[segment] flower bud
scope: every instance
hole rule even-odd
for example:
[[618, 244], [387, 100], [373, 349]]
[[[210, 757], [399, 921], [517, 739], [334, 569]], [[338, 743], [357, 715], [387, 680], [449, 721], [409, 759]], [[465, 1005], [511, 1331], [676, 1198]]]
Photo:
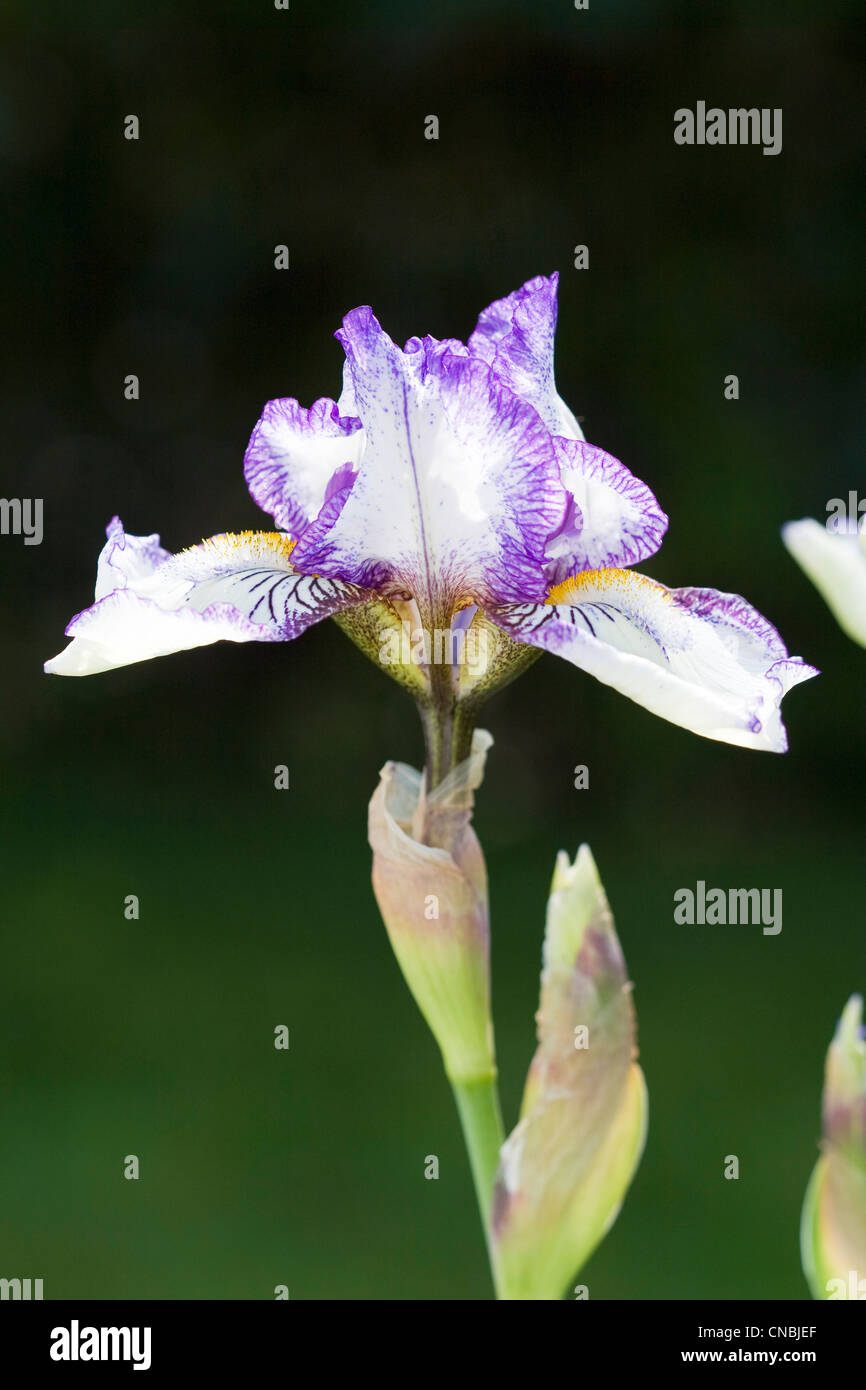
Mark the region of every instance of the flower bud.
[[804, 1204], [801, 1228], [801, 1249], [804, 1271], [815, 1299], [866, 1299], [866, 1035], [862, 1026], [863, 999], [854, 994], [845, 1007], [827, 1055], [822, 1110], [823, 1127], [822, 1152], [811, 1177]]
[[370, 801], [368, 831], [373, 854], [373, 888], [390, 940], [407, 983], [442, 1052], [447, 1076], [456, 1083], [488, 1078], [495, 1074], [489, 979], [489, 923], [486, 870], [481, 849], [471, 825], [473, 793], [482, 781], [486, 756], [493, 738], [479, 729], [474, 733], [471, 753], [432, 791], [427, 790], [422, 774], [404, 764], [389, 762], [382, 771], [380, 784]]
[[528, 1074], [519, 1123], [504, 1144], [494, 1190], [491, 1243], [499, 1294], [505, 1299], [555, 1300], [613, 1223], [642, 1152], [646, 1133], [647, 1101], [644, 1077], [636, 1062], [635, 1017], [625, 965], [609, 907], [589, 848], [583, 845], [572, 866], [562, 851], [558, 857], [548, 905], [537, 1028], [538, 1046]]

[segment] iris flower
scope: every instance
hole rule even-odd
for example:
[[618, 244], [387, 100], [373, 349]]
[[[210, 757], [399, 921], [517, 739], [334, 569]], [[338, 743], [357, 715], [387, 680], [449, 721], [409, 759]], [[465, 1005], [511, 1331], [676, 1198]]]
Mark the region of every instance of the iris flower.
[[[438, 1043], [454, 1091], [500, 1291], [506, 1298], [556, 1298], [563, 1280], [597, 1243], [618, 1211], [643, 1145], [646, 1097], [634, 1056], [634, 1021], [619, 947], [600, 884], [587, 853], [558, 866], [550, 905], [536, 1057], [530, 1072], [523, 1118], [506, 1142], [497, 1090], [490, 994], [488, 878], [470, 816], [491, 736], [474, 727], [479, 704], [546, 650], [558, 655], [665, 719], [707, 737], [745, 747], [783, 751], [787, 743], [779, 706], [788, 689], [816, 672], [788, 652], [775, 629], [741, 597], [703, 588], [669, 589], [632, 568], [658, 551], [668, 523], [652, 492], [618, 460], [588, 441], [556, 390], [554, 370], [557, 276], [537, 277], [483, 311], [468, 342], [413, 337], [399, 349], [366, 306], [350, 311], [337, 335], [346, 354], [341, 395], [305, 407], [292, 397], [270, 401], [254, 428], [245, 456], [246, 484], [276, 529], [220, 535], [171, 555], [157, 536], [129, 536], [115, 516], [98, 562], [95, 602], [70, 621], [70, 643], [45, 669], [80, 676], [219, 641], [289, 641], [328, 616], [418, 700], [427, 744], [425, 773], [389, 762], [369, 807], [374, 891], [405, 978]], [[581, 1058], [571, 1045], [574, 1020], [593, 1029], [593, 1053]], [[391, 640], [407, 628], [412, 638], [408, 656], [401, 642]]]
[[[779, 707], [787, 690], [816, 672], [787, 651], [776, 630], [741, 597], [705, 588], [670, 589], [631, 568], [658, 550], [668, 522], [651, 491], [618, 460], [584, 439], [578, 422], [557, 393], [554, 374], [557, 275], [535, 278], [483, 311], [468, 342], [412, 337], [401, 351], [366, 306], [350, 311], [337, 335], [346, 354], [340, 399], [318, 399], [308, 409], [289, 397], [268, 402], [246, 448], [245, 475], [252, 497], [273, 518], [276, 530], [220, 535], [171, 555], [155, 536], [129, 536], [115, 517], [98, 563], [95, 602], [72, 619], [66, 631], [73, 641], [45, 667], [56, 674], [84, 675], [222, 640], [289, 641], [325, 617], [339, 614], [348, 631], [374, 656], [373, 628], [410, 617], [426, 632], [466, 630], [473, 623], [494, 638], [495, 653], [483, 683], [490, 689], [539, 649], [562, 657], [661, 717], [706, 737], [750, 748], [784, 751], [787, 745]], [[422, 697], [440, 710], [474, 697], [463, 672], [433, 664], [414, 673]], [[464, 745], [436, 753], [442, 771], [467, 751]]]

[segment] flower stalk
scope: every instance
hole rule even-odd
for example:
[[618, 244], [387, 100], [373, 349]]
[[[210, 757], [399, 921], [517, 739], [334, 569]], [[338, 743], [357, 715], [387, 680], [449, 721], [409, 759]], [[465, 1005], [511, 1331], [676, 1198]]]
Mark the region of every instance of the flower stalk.
[[[471, 1170], [483, 1229], [486, 1237], [489, 1231], [494, 1181], [505, 1136], [498, 1085], [498, 1072], [492, 1054], [491, 1067], [476, 1077], [450, 1078]], [[474, 730], [474, 709], [457, 705], [451, 668], [442, 664], [431, 668], [431, 684], [434, 693], [430, 706], [422, 712], [427, 757], [426, 770], [429, 789], [439, 786], [447, 771], [453, 771], [469, 756]]]
[[[468, 751], [459, 757], [455, 732], [456, 701], [451, 664], [433, 663], [429, 669], [429, 694], [420, 707], [422, 726], [424, 731], [426, 760], [425, 765], [428, 789], [432, 790], [440, 784], [447, 773], [468, 755]], [[468, 741], [471, 748], [472, 730], [470, 726], [468, 733]]]
[[495, 1066], [488, 1075], [471, 1080], [453, 1081], [452, 1086], [470, 1165], [485, 1237], [489, 1234], [494, 1182], [499, 1163], [500, 1152], [505, 1136], [499, 1096], [497, 1072]]

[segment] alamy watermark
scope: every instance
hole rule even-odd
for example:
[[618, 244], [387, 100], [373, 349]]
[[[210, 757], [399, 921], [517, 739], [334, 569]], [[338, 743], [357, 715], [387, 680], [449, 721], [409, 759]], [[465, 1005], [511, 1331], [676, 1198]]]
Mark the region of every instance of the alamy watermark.
[[133, 1370], [148, 1370], [151, 1365], [152, 1328], [148, 1327], [112, 1326], [80, 1326], [78, 1319], [73, 1319], [69, 1327], [57, 1326], [51, 1332], [50, 1358], [54, 1361], [118, 1361], [131, 1362]]
[[43, 538], [43, 499], [0, 498], [0, 535], [10, 535], [23, 536], [25, 545], [40, 545]]
[[0, 1300], [26, 1301], [43, 1299], [43, 1279], [0, 1278]]
[[763, 155], [778, 155], [782, 149], [782, 108], [707, 108], [705, 101], [698, 101], [694, 112], [689, 108], [678, 108], [674, 114], [674, 142], [681, 145], [763, 145]]
[[486, 629], [477, 627], [436, 629], [432, 632], [422, 627], [413, 627], [405, 618], [401, 623], [399, 632], [396, 628], [383, 628], [379, 634], [379, 660], [384, 665], [400, 664], [405, 665], [412, 663], [425, 666], [446, 664], [482, 667], [486, 666], [488, 634]]
[[848, 491], [847, 499], [839, 498], [830, 498], [826, 504], [827, 518], [825, 524], [827, 530], [832, 532], [847, 533], [866, 528], [866, 498], [860, 499], [856, 490]]
[[705, 881], [699, 880], [695, 889], [681, 888], [674, 892], [674, 920], [676, 924], [697, 925], [762, 925], [764, 935], [778, 935], [782, 929], [782, 889], [707, 888]]
[[866, 1278], [860, 1278], [858, 1271], [851, 1269], [848, 1273], [847, 1284], [844, 1278], [832, 1278], [826, 1281], [825, 1286], [828, 1301], [850, 1300], [859, 1301], [866, 1301]]

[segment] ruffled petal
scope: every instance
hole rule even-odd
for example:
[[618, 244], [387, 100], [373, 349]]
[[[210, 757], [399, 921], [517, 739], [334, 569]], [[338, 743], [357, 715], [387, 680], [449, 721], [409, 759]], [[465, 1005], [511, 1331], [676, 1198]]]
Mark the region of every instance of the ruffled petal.
[[48, 673], [83, 676], [218, 641], [287, 641], [336, 611], [369, 600], [369, 593], [348, 584], [296, 573], [289, 558], [294, 543], [279, 533], [222, 534], [173, 556], [159, 546], [159, 538], [126, 536], [118, 517], [107, 527], [108, 541], [99, 559], [96, 603], [73, 618], [65, 631], [74, 640], [44, 667]]
[[363, 446], [363, 431], [359, 419], [341, 414], [340, 406], [328, 398], [320, 398], [308, 410], [291, 397], [268, 402], [252, 433], [245, 455], [244, 471], [249, 491], [259, 506], [273, 517], [277, 526], [296, 539], [315, 518], [330, 495], [353, 481]]
[[508, 602], [545, 596], [544, 545], [563, 520], [566, 502], [552, 439], [535, 410], [518, 399], [483, 362], [434, 339], [411, 339], [404, 354], [383, 331], [368, 307], [348, 314], [341, 335], [358, 412], [364, 424], [365, 448], [352, 488], [334, 494], [320, 518], [305, 532], [292, 559], [298, 568], [376, 588], [390, 596], [412, 596], [428, 614], [440, 614], [482, 597]]
[[119, 517], [114, 517], [106, 529], [107, 541], [98, 558], [95, 591], [95, 599], [99, 600], [118, 589], [134, 588], [139, 584], [147, 581], [157, 567], [170, 558], [170, 552], [162, 548], [158, 534], [142, 537], [126, 535]]
[[787, 524], [782, 532], [785, 545], [824, 599], [842, 630], [853, 640], [866, 647], [866, 533], [858, 531], [856, 527], [832, 532], [815, 520], [805, 519]]
[[650, 489], [617, 459], [603, 450], [584, 441], [559, 438], [555, 441], [560, 464], [562, 481], [571, 501], [563, 525], [546, 546], [548, 580], [552, 586], [584, 570], [622, 567], [638, 563], [658, 551], [669, 522]]
[[575, 417], [557, 393], [554, 374], [554, 342], [557, 317], [558, 272], [548, 277], [536, 276], [508, 296], [489, 305], [480, 315], [475, 329], [469, 340], [469, 353], [485, 361], [514, 393], [535, 406], [551, 433], [582, 441], [583, 433]]
[[780, 712], [781, 699], [790, 688], [818, 673], [797, 657], [790, 657], [777, 631], [741, 597], [706, 589], [669, 589], [644, 576], [620, 568], [583, 573], [552, 590], [547, 604], [485, 610], [490, 618], [518, 640], [549, 650], [583, 669], [657, 715], [701, 735], [738, 746], [782, 752], [788, 747]]

